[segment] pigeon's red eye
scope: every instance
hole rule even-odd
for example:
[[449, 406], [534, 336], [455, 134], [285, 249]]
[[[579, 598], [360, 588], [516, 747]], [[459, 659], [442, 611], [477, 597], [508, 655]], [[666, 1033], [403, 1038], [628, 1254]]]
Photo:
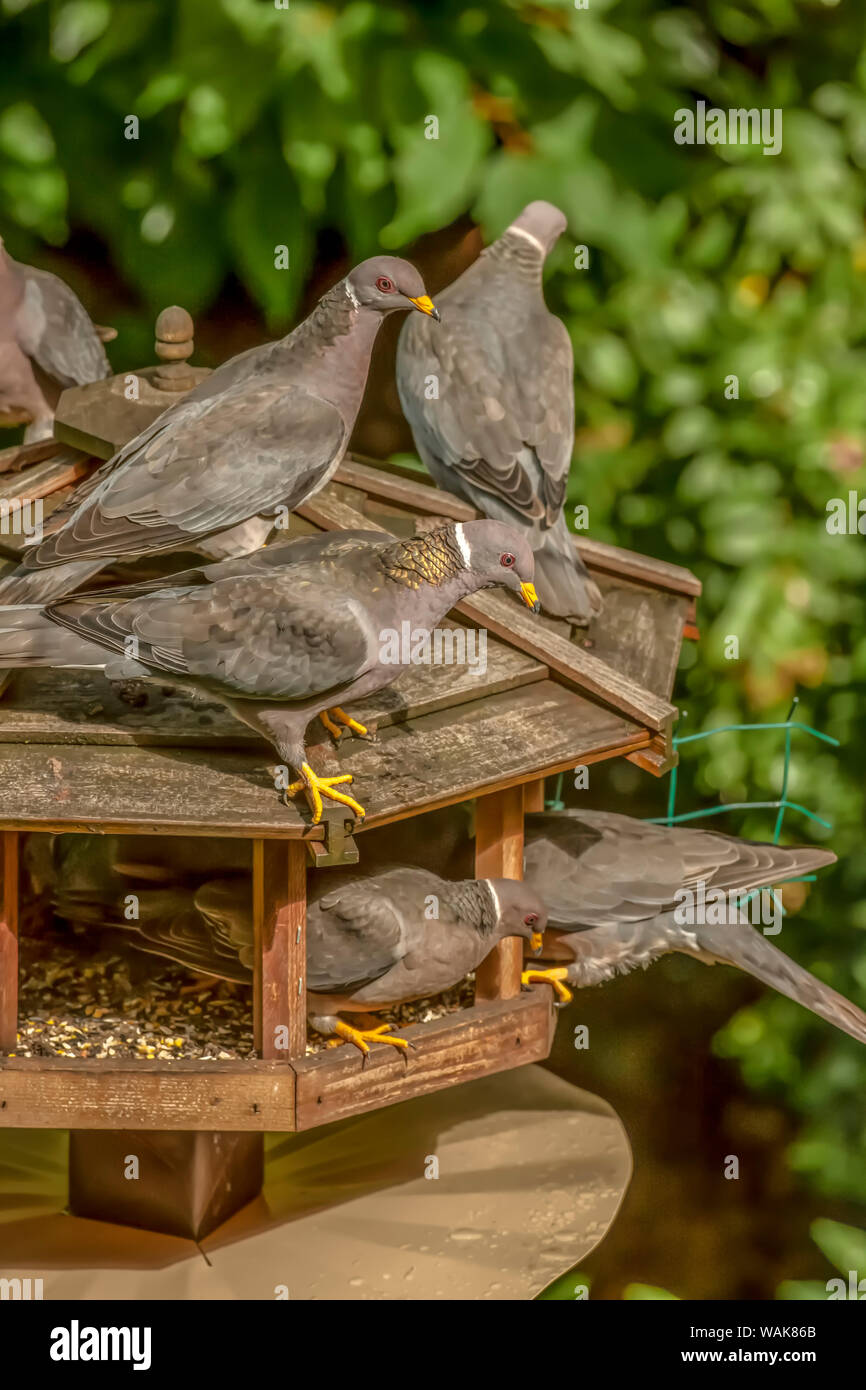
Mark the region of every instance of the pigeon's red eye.
[[500, 563], [502, 567], [510, 568], [514, 566], [516, 562], [514, 554], [509, 553], [503, 553], [500, 558]]
[[538, 914], [531, 913], [525, 917], [524, 921], [526, 926], [535, 927], [538, 921]]
[[392, 281], [384, 276], [377, 279], [376, 283], [379, 290], [385, 293], [389, 293], [394, 292], [395, 287]]

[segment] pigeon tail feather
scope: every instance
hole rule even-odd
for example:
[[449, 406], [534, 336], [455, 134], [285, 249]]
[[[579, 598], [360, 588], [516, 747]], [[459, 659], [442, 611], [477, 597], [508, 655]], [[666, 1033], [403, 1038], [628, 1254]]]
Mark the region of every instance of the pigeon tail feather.
[[0, 609], [0, 664], [5, 667], [27, 668], [36, 666], [67, 667], [104, 667], [106, 654], [102, 648], [81, 638], [78, 634], [53, 622], [37, 604]]
[[801, 1005], [860, 1042], [866, 1045], [866, 1014], [845, 997], [822, 982], [776, 947], [757, 931], [746, 926], [701, 927], [698, 934], [698, 943], [702, 954], [710, 955], [720, 962], [733, 965]]
[[543, 610], [551, 616], [567, 618], [576, 625], [585, 626], [602, 610], [603, 602], [601, 594], [574, 548], [564, 515], [560, 514], [554, 526], [544, 533], [541, 545], [535, 551], [535, 585]]
[[13, 605], [44, 605], [71, 592], [100, 570], [104, 564], [104, 560], [92, 561], [81, 560], [42, 569], [29, 569], [24, 564], [0, 580], [0, 606]]

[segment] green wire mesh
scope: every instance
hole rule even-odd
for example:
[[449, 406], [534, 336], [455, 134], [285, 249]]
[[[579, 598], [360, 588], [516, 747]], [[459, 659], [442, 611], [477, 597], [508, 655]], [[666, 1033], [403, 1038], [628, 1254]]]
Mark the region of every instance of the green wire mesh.
[[794, 716], [800, 699], [795, 697], [785, 721], [757, 724], [739, 724], [718, 726], [698, 733], [672, 738], [674, 750], [685, 744], [709, 738], [724, 732], [741, 732], [785, 730], [785, 743], [782, 785], [778, 799], [773, 801], [730, 802], [696, 811], [675, 814], [678, 769], [675, 765], [670, 774], [667, 811], [666, 816], [647, 818], [653, 823], [678, 824], [713, 816], [734, 810], [773, 809], [777, 810], [772, 843], [778, 844], [786, 810], [795, 810], [828, 829], [832, 829], [832, 824], [807, 808], [787, 799], [792, 751], [792, 736], [794, 731], [804, 733], [830, 746], [839, 747], [839, 741], [810, 726], [796, 722]]
[[[792, 753], [792, 738], [794, 731], [802, 733], [833, 747], [840, 747], [838, 740], [808, 725], [798, 723], [794, 718], [800, 697], [794, 697], [786, 720], [768, 723], [736, 724], [722, 725], [693, 734], [672, 737], [673, 749], [727, 732], [765, 732], [783, 730], [785, 734], [783, 775], [779, 798], [769, 801], [726, 802], [716, 806], [689, 812], [675, 813], [678, 784], [678, 766], [674, 766], [670, 774], [666, 815], [646, 818], [648, 822], [670, 826], [707, 818], [736, 810], [745, 811], [761, 809], [777, 811], [772, 842], [778, 844], [786, 811], [796, 811], [825, 828], [832, 830], [832, 823], [787, 797]], [[564, 774], [558, 774], [554, 799], [545, 803], [548, 810], [561, 810], [565, 807], [561, 796]], [[807, 875], [793, 881], [814, 882], [815, 875]], [[744, 898], [745, 903], [764, 889], [755, 889]], [[781, 904], [773, 891], [773, 897], [782, 911]]]

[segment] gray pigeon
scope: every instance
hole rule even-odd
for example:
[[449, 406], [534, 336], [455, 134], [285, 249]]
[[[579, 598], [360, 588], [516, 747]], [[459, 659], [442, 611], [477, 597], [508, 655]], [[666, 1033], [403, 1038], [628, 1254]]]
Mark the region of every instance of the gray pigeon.
[[462, 496], [485, 515], [525, 528], [536, 557], [536, 582], [543, 611], [585, 626], [602, 607], [601, 596], [573, 546], [563, 512], [574, 437], [573, 353], [566, 327], [546, 308], [542, 290], [543, 261], [567, 225], [563, 213], [547, 202], [530, 203], [497, 241], [438, 297], [443, 323], [434, 336], [424, 324], [407, 322], [400, 333], [397, 361], [397, 389], [420, 456], [438, 485]]
[[744, 906], [739, 922], [735, 910], [712, 898], [719, 893], [740, 899], [755, 890], [807, 874], [836, 861], [833, 852], [811, 847], [787, 848], [693, 828], [667, 827], [607, 812], [567, 810], [527, 817], [525, 879], [545, 895], [551, 928], [545, 941], [545, 956], [570, 962], [567, 966], [529, 977], [548, 979], [562, 996], [565, 985], [590, 986], [649, 964], [668, 952], [682, 952], [710, 964], [732, 964], [800, 1004], [858, 1040], [866, 1044], [866, 1014], [781, 952], [759, 928], [748, 924], [752, 909]]
[[6, 251], [0, 237], [0, 424], [11, 425], [26, 424], [25, 442], [32, 442], [52, 438], [54, 407], [62, 389], [103, 379], [112, 374], [99, 333], [75, 293], [57, 275], [16, 262]]
[[[307, 1000], [309, 1021], [318, 1032], [351, 1041], [366, 1055], [375, 1041], [407, 1049], [406, 1039], [388, 1037], [389, 1024], [370, 1030], [349, 1026], [337, 1014], [373, 1012], [446, 991], [475, 969], [499, 941], [512, 936], [526, 939], [536, 954], [541, 950], [547, 910], [530, 886], [506, 879], [453, 882], [418, 867], [391, 864], [377, 872], [329, 870], [311, 876], [307, 914]], [[64, 844], [55, 851], [55, 881], [51, 898], [57, 914], [76, 924], [125, 930], [137, 948], [202, 972], [243, 982], [251, 981], [254, 943], [250, 873], [204, 880], [196, 889], [189, 885], [192, 872], [169, 866], [161, 876], [157, 864], [117, 862], [124, 839], [110, 836], [107, 852], [90, 837], [61, 836], [59, 842], [86, 841], [83, 847]], [[138, 908], [135, 920], [126, 920], [125, 903], [134, 890]]]
[[221, 366], [110, 459], [67, 505], [63, 526], [52, 525], [50, 535], [29, 550], [21, 566], [0, 582], [0, 604], [43, 603], [71, 591], [113, 559], [196, 546], [205, 538], [263, 514], [292, 509], [328, 482], [344, 455], [365, 388], [373, 345], [384, 315], [413, 307], [429, 318], [438, 316], [416, 269], [404, 260], [382, 255], [362, 263], [324, 295], [308, 318], [283, 339], [245, 352]]
[[344, 701], [365, 697], [393, 682], [412, 658], [413, 648], [399, 640], [405, 622], [410, 632], [431, 630], [458, 602], [479, 589], [501, 585], [516, 592], [534, 612], [539, 604], [532, 584], [533, 554], [523, 535], [497, 522], [487, 520], [448, 526], [405, 541], [383, 540], [380, 533], [342, 532], [306, 537], [241, 557], [140, 584], [69, 596], [42, 610], [31, 605], [0, 611], [0, 662], [8, 666], [82, 666], [103, 668], [112, 679], [146, 674], [211, 695], [275, 746], [281, 761], [298, 774], [286, 795], [305, 790], [318, 823], [324, 795], [363, 816], [363, 807], [336, 787], [352, 782], [350, 774], [321, 779], [306, 760], [304, 730], [316, 715], [330, 713], [343, 725], [363, 735], [367, 732], [343, 711]]
[[427, 870], [397, 865], [371, 878], [346, 875], [337, 885], [315, 895], [307, 910], [307, 1015], [315, 1030], [351, 1041], [366, 1055], [373, 1041], [407, 1049], [407, 1039], [389, 1036], [389, 1023], [370, 1030], [358, 1029], [337, 1018], [340, 1012], [373, 1012], [448, 990], [476, 968], [498, 942], [508, 937], [523, 937], [539, 952], [547, 919], [543, 902], [534, 890], [523, 883], [505, 879], [450, 882]]

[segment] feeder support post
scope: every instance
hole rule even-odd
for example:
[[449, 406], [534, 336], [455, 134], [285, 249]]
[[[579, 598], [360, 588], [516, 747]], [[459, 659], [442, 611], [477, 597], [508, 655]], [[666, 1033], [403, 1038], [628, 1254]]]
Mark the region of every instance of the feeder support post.
[[[524, 830], [523, 823], [523, 785], [518, 785], [476, 799], [475, 824], [475, 870], [477, 878], [507, 878], [522, 879]], [[475, 1001], [516, 998], [520, 994], [524, 943], [519, 938], [510, 938], [497, 944], [476, 972]]]

